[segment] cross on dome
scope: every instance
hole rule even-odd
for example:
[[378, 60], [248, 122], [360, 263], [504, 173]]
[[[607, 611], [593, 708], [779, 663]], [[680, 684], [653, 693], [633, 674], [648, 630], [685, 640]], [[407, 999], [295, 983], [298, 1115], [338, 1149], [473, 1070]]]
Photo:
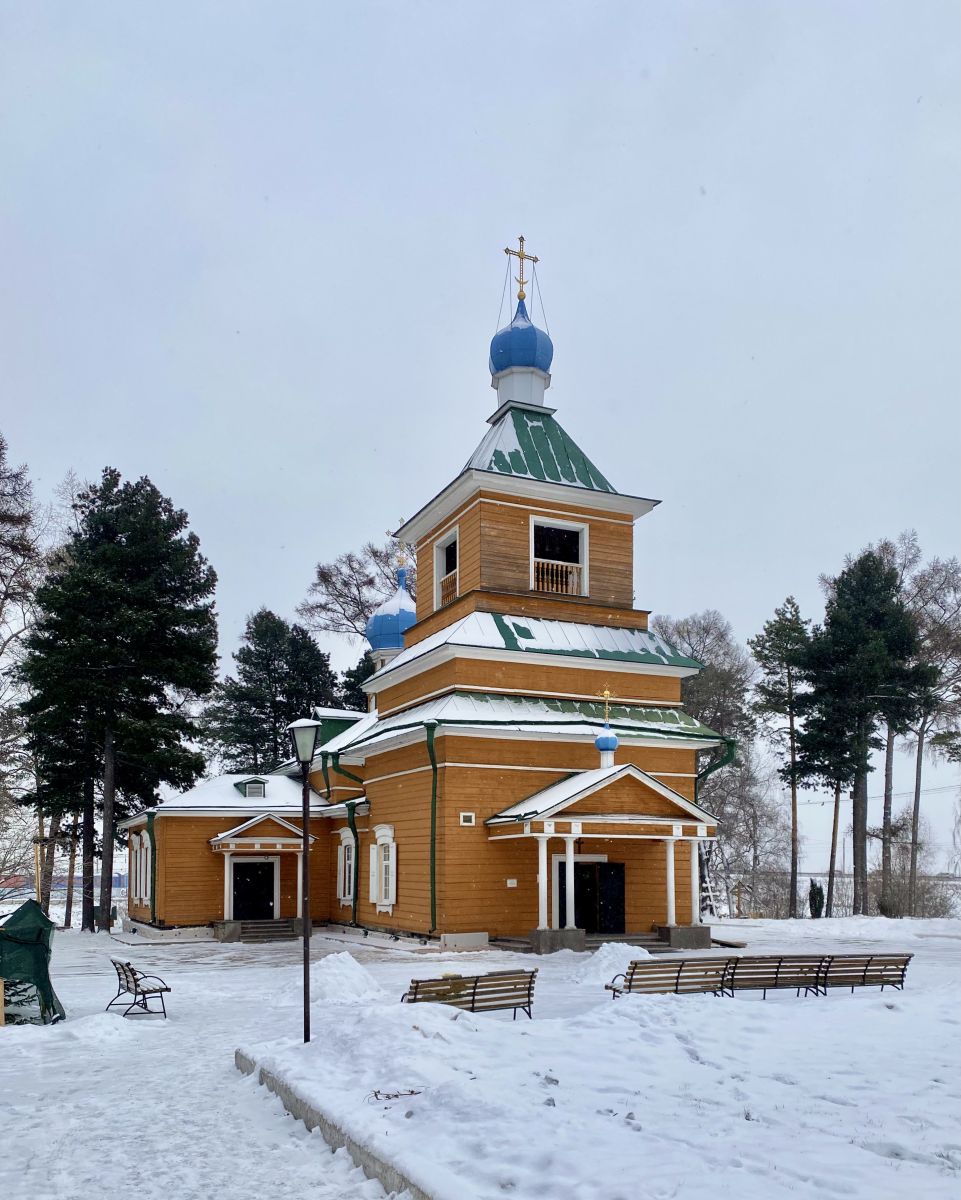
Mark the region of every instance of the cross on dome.
[[535, 264], [539, 262], [539, 257], [525, 253], [525, 238], [521, 234], [518, 239], [519, 243], [519, 250], [514, 250], [509, 247], [504, 248], [505, 255], [517, 257], [519, 261], [519, 275], [515, 279], [519, 286], [517, 294], [518, 300], [523, 301], [526, 297], [524, 271], [524, 264], [526, 260]]

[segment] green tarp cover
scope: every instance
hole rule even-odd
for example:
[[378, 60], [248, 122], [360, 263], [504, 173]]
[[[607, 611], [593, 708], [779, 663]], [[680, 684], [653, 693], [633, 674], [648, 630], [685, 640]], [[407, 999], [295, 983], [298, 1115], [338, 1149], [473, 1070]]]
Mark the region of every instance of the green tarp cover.
[[28, 900], [0, 925], [0, 977], [6, 982], [32, 985], [36, 990], [39, 1001], [41, 1018], [44, 1023], [52, 1023], [65, 1017], [65, 1012], [53, 989], [49, 973], [52, 939], [55, 926], [34, 900]]

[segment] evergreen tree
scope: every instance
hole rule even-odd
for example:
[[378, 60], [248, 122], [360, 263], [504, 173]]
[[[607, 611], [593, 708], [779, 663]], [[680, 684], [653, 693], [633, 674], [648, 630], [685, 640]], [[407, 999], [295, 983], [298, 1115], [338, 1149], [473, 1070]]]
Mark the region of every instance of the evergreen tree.
[[308, 715], [314, 706], [336, 706], [339, 700], [336, 674], [332, 671], [328, 655], [321, 650], [309, 632], [299, 625], [292, 625], [265, 608], [248, 618], [241, 647], [235, 652], [236, 674], [219, 683], [204, 716], [205, 739], [229, 772], [268, 772], [289, 755], [289, 739], [285, 728], [292, 721]]
[[76, 499], [77, 524], [36, 597], [37, 619], [29, 634], [21, 674], [31, 693], [23, 707], [38, 760], [47, 771], [40, 784], [50, 790], [50, 779], [59, 779], [83, 810], [84, 928], [89, 928], [88, 871], [92, 880], [95, 793], [98, 783], [102, 814], [101, 927], [109, 929], [115, 824], [126, 794], [153, 803], [161, 781], [184, 787], [202, 768], [202, 759], [185, 745], [197, 732], [188, 712], [191, 699], [207, 694], [213, 685], [216, 660], [216, 627], [212, 597], [217, 577], [200, 553], [197, 535], [187, 532], [187, 518], [147, 478], [124, 483], [118, 471], [107, 468], [99, 484], [86, 488]]
[[856, 759], [841, 716], [835, 716], [833, 705], [835, 698], [828, 689], [824, 688], [802, 698], [801, 705], [804, 719], [798, 734], [796, 767], [798, 779], [822, 784], [833, 791], [833, 820], [826, 903], [826, 917], [833, 917], [841, 796], [843, 789], [849, 789], [853, 784], [856, 771]]
[[811, 919], [819, 919], [823, 916], [825, 900], [824, 890], [821, 884], [813, 879], [810, 880], [809, 895], [809, 908]]
[[799, 709], [799, 672], [809, 641], [808, 621], [802, 619], [796, 600], [790, 596], [775, 612], [774, 618], [765, 623], [762, 633], [747, 642], [763, 675], [756, 686], [754, 711], [769, 722], [768, 729], [774, 741], [787, 744], [788, 760], [781, 774], [789, 782], [791, 795], [791, 852], [789, 917], [797, 917], [798, 860], [797, 749], [797, 725]]
[[867, 913], [867, 787], [871, 751], [883, 745], [877, 734], [880, 720], [901, 726], [918, 710], [920, 693], [928, 686], [932, 672], [916, 660], [919, 641], [917, 623], [899, 595], [897, 573], [875, 553], [863, 553], [838, 576], [826, 606], [824, 625], [813, 630], [802, 672], [811, 689], [803, 704], [830, 713], [837, 726], [836, 733], [849, 740], [854, 772], [853, 808], [854, 914]]
[[343, 673], [341, 700], [345, 708], [361, 711], [368, 711], [368, 698], [361, 686], [375, 671], [373, 659], [369, 653], [365, 652], [355, 666]]

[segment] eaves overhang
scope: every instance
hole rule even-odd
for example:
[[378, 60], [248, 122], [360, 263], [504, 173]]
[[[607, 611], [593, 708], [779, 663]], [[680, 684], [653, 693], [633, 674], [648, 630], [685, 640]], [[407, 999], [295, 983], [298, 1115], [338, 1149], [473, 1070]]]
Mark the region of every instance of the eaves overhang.
[[404, 542], [416, 544], [448, 515], [467, 501], [477, 492], [484, 489], [520, 496], [534, 501], [557, 502], [605, 512], [628, 513], [636, 520], [660, 504], [659, 500], [591, 489], [561, 482], [543, 481], [472, 468], [464, 471], [400, 527], [393, 536]]

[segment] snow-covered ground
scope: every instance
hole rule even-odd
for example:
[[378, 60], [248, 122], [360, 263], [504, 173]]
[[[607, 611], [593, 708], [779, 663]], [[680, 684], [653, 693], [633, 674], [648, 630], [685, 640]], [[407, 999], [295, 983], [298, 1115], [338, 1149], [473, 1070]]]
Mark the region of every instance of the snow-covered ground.
[[[759, 950], [901, 948], [915, 953], [905, 993], [871, 990], [812, 998], [627, 997], [612, 1002], [602, 985], [632, 956], [630, 948], [611, 944], [593, 956], [565, 952], [539, 959], [499, 952], [459, 955], [315, 936], [313, 1042], [300, 1043], [298, 946], [242, 946], [211, 943], [123, 946], [103, 935], [57, 934], [53, 978], [70, 1019], [56, 1028], [7, 1029], [0, 1034], [0, 1097], [4, 1131], [0, 1193], [69, 1198], [135, 1190], [144, 1200], [247, 1197], [382, 1198], [382, 1189], [284, 1113], [278, 1101], [233, 1068], [233, 1049], [240, 1046], [440, 1200], [513, 1196], [516, 1200], [729, 1196], [748, 1200], [833, 1194], [850, 1197], [956, 1197], [961, 1167], [958, 986], [961, 981], [961, 921], [898, 922], [854, 918], [832, 922], [730, 922], [723, 931]], [[412, 977], [523, 965], [539, 967], [533, 1022], [504, 1013], [474, 1015], [434, 1005], [401, 1006], [397, 1001]], [[173, 988], [168, 1022], [99, 1012], [114, 992], [111, 954], [163, 975]], [[377, 1102], [373, 1092], [417, 1094]]]

